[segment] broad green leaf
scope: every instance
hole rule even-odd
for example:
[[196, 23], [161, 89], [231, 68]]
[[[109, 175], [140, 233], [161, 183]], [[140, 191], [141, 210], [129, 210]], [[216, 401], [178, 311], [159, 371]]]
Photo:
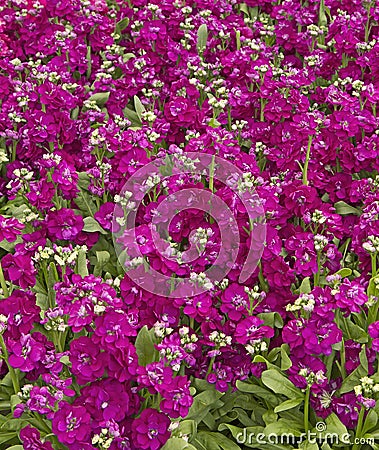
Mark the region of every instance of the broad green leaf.
[[194, 400], [186, 418], [187, 419], [193, 419], [198, 425], [208, 413], [212, 407], [216, 408], [222, 406], [222, 401], [220, 405], [217, 404], [218, 399], [224, 395], [218, 391], [212, 389], [210, 390], [204, 391], [194, 397]]
[[198, 433], [197, 438], [199, 440], [206, 444], [207, 449], [211, 450], [213, 447], [211, 446], [217, 445], [213, 448], [220, 448], [224, 450], [240, 450], [240, 447], [234, 442], [221, 433], [202, 431]]
[[367, 376], [367, 371], [361, 366], [363, 365], [359, 365], [356, 369], [345, 378], [339, 390], [340, 394], [350, 392], [355, 388], [353, 387], [360, 384], [360, 378]]
[[264, 387], [259, 386], [257, 385], [244, 382], [237, 380], [236, 385], [237, 389], [242, 392], [253, 394], [258, 397], [267, 400], [270, 404], [274, 406], [278, 405], [279, 401], [279, 400], [276, 395], [275, 395], [269, 390]]
[[359, 343], [367, 343], [369, 338], [367, 332], [359, 326], [353, 323], [351, 319], [351, 317], [339, 322], [340, 327], [343, 332], [345, 340], [350, 339], [351, 339]]
[[284, 370], [288, 370], [292, 365], [292, 362], [287, 353], [289, 351], [288, 346], [287, 344], [282, 344], [280, 348], [281, 362], [281, 370], [286, 371]]
[[138, 96], [135, 95], [134, 98], [134, 102], [135, 110], [139, 120], [140, 121], [142, 122], [142, 113], [146, 110], [144, 106], [138, 97]]
[[115, 29], [115, 31], [117, 34], [121, 34], [121, 32], [125, 29], [126, 29], [129, 24], [129, 20], [130, 21], [128, 17], [126, 17], [117, 22]]
[[206, 24], [202, 24], [199, 28], [197, 34], [197, 49], [199, 54], [203, 53], [206, 47], [208, 38], [208, 29]]
[[81, 190], [78, 195], [75, 199], [75, 203], [78, 207], [84, 214], [86, 216], [91, 216], [93, 217], [97, 210], [96, 206], [91, 196], [87, 191]]
[[267, 426], [268, 425], [271, 423], [276, 422], [277, 422], [278, 418], [278, 415], [272, 410], [267, 410], [262, 416], [262, 418]]
[[340, 270], [336, 272], [336, 274], [341, 276], [342, 278], [346, 278], [350, 276], [352, 274], [352, 270], [348, 268], [344, 268], [340, 269]]
[[370, 409], [365, 419], [364, 424], [362, 431], [362, 433], [363, 435], [375, 428], [378, 422], [378, 416], [377, 412], [373, 409]]
[[93, 272], [95, 276], [101, 276], [101, 274], [105, 266], [108, 262], [110, 259], [110, 255], [108, 251], [96, 251], [96, 257], [97, 261], [94, 268], [94, 272]]
[[277, 413], [295, 408], [296, 407], [303, 403], [304, 399], [303, 397], [299, 397], [297, 398], [290, 399], [286, 401], [285, 401], [276, 407], [275, 406], [274, 412]]
[[136, 338], [135, 346], [138, 357], [139, 364], [142, 366], [146, 366], [147, 364], [151, 363], [155, 360], [155, 356], [157, 352], [154, 346], [155, 342], [153, 336], [154, 330], [148, 330], [148, 327], [145, 325], [139, 332]]
[[79, 250], [78, 254], [77, 263], [77, 273], [83, 277], [88, 276], [89, 272], [88, 271], [87, 263], [86, 252], [83, 251], [85, 250]]
[[300, 444], [299, 449], [304, 450], [319, 450], [319, 447], [317, 443], [310, 443], [309, 441], [305, 441]]
[[350, 205], [343, 201], [340, 201], [336, 203], [335, 202], [334, 206], [336, 210], [336, 213], [340, 215], [351, 215], [349, 214], [358, 215], [358, 217], [361, 213], [362, 212], [358, 209]]
[[291, 399], [292, 398], [296, 397], [298, 398], [303, 396], [301, 390], [294, 386], [292, 382], [277, 370], [270, 369], [262, 373], [262, 382], [274, 392], [277, 394], [282, 394]]
[[307, 294], [311, 292], [312, 288], [311, 289], [310, 279], [311, 278], [307, 277], [305, 278], [304, 278], [300, 286], [299, 291], [300, 294]]
[[23, 450], [24, 448], [24, 446], [22, 445], [14, 445], [10, 447], [6, 450]]
[[125, 62], [126, 62], [131, 59], [136, 57], [135, 54], [131, 53], [128, 53], [124, 54], [122, 58], [124, 63]]
[[130, 107], [125, 107], [123, 110], [124, 115], [131, 123], [131, 127], [128, 128], [141, 128], [142, 124], [142, 123], [136, 112], [129, 108]]
[[110, 92], [102, 92], [100, 93], [96, 93], [92, 95], [89, 99], [89, 100], [94, 102], [98, 105], [96, 106], [102, 107], [105, 105], [109, 98], [110, 94]]
[[188, 442], [181, 438], [175, 437], [171, 437], [165, 444], [161, 449], [164, 450], [196, 450], [196, 447], [188, 443]]
[[368, 365], [368, 361], [366, 351], [366, 346], [364, 345], [362, 345], [361, 352], [360, 350], [359, 357], [360, 361], [363, 368], [367, 373], [369, 369]]
[[283, 320], [279, 313], [275, 312], [271, 312], [267, 313], [259, 313], [257, 316], [263, 320], [264, 320], [264, 325], [269, 326], [272, 328], [283, 328]]
[[[17, 433], [15, 432], [0, 432], [0, 444], [2, 444], [14, 439], [17, 438]], [[6, 448], [8, 448], [7, 446]]]
[[97, 220], [92, 217], [85, 217], [84, 220], [84, 224], [83, 231], [88, 232], [99, 232], [103, 234], [107, 234], [107, 231], [103, 229], [99, 223], [98, 224]]

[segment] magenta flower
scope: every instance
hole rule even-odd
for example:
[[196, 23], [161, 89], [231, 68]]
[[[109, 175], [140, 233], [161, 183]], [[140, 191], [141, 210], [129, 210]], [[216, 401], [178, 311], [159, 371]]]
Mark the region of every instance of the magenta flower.
[[52, 239], [57, 240], [67, 240], [71, 241], [75, 239], [82, 230], [84, 226], [84, 222], [82, 217], [76, 214], [70, 209], [64, 208], [56, 211], [50, 212], [47, 218], [47, 225], [48, 233]]
[[22, 231], [25, 227], [25, 225], [14, 218], [6, 218], [0, 215], [0, 241], [6, 240], [9, 242], [14, 242], [19, 234], [20, 235]]
[[83, 336], [70, 342], [70, 361], [72, 365], [71, 370], [76, 377], [78, 384], [85, 384], [88, 382], [93, 381], [102, 376], [108, 363], [108, 354], [104, 352], [101, 352], [99, 347], [93, 343], [89, 337]]
[[140, 417], [135, 419], [132, 424], [132, 431], [135, 444], [141, 449], [159, 450], [164, 445], [170, 436], [168, 429], [170, 422], [169, 418], [164, 414], [160, 413], [154, 409], [148, 408], [141, 412]]
[[38, 367], [46, 352], [46, 348], [34, 338], [36, 333], [32, 335], [29, 334], [25, 335], [21, 335], [20, 339], [16, 341], [10, 339], [7, 346], [10, 354], [9, 358], [9, 362], [12, 367], [17, 368], [25, 372], [28, 372]]
[[161, 411], [167, 414], [172, 418], [182, 417], [185, 418], [193, 402], [193, 398], [190, 393], [189, 389], [190, 385], [190, 381], [185, 376], [179, 376], [174, 378], [169, 386], [168, 390], [165, 390], [163, 394], [164, 399], [161, 401], [160, 406]]
[[27, 450], [54, 450], [50, 442], [41, 440], [40, 433], [37, 429], [29, 425], [28, 425], [20, 430], [20, 438], [23, 444], [23, 448]]
[[355, 281], [351, 282], [346, 278], [341, 285], [338, 292], [335, 295], [336, 303], [337, 307], [338, 307], [349, 313], [354, 312], [360, 312], [360, 306], [364, 305], [368, 299], [364, 287], [356, 282]]
[[69, 445], [74, 443], [85, 442], [88, 438], [91, 431], [90, 424], [90, 416], [85, 407], [72, 405], [64, 401], [59, 403], [59, 409], [54, 415], [52, 422], [52, 426], [53, 432], [61, 443]]
[[262, 326], [264, 322], [263, 320], [257, 317], [251, 316], [239, 322], [236, 328], [235, 334], [235, 338], [238, 343], [242, 344], [246, 344], [258, 342], [265, 338], [270, 338], [274, 336], [274, 331], [271, 327], [267, 326]]

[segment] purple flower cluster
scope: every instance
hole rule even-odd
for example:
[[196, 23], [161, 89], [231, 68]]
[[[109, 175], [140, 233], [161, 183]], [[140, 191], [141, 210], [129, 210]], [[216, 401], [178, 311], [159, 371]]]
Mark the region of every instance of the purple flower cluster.
[[[303, 2], [295, 0], [200, 0], [195, 2], [178, 0], [11, 0], [0, 5], [0, 351], [0, 376], [13, 396], [2, 412], [23, 422], [18, 435], [10, 436], [27, 449], [161, 449], [195, 405], [193, 381], [200, 378], [220, 393], [234, 394], [242, 380], [257, 381], [274, 364], [305, 398], [302, 408], [307, 431], [309, 405], [318, 419], [335, 415], [347, 427], [362, 432], [363, 422], [376, 405], [379, 341], [379, 276], [377, 268], [379, 248], [379, 122], [376, 114], [379, 97], [379, 7], [375, 2], [328, 0]], [[170, 244], [163, 249], [157, 244], [160, 227], [167, 222], [169, 198], [185, 189], [216, 195], [233, 215], [241, 240], [226, 277], [214, 283], [205, 276], [221, 252], [223, 231], [232, 227], [224, 214], [216, 222], [207, 209], [191, 207], [195, 196], [177, 207], [177, 213], [167, 226]], [[262, 223], [252, 223], [238, 193], [255, 191], [264, 206], [266, 243], [258, 265], [243, 283], [239, 278], [251, 248], [257, 251]], [[191, 173], [188, 153], [199, 155], [197, 162], [216, 157], [232, 163], [244, 175], [223, 185], [215, 176]], [[136, 266], [144, 272], [148, 267], [172, 280], [172, 297], [151, 279], [145, 289], [124, 272]], [[125, 193], [123, 188], [144, 166], [163, 158], [167, 164]], [[112, 233], [118, 234], [133, 218], [137, 227], [121, 234], [122, 254], [119, 259], [112, 244]], [[196, 296], [174, 283], [182, 277], [206, 288]], [[183, 165], [182, 173], [170, 172], [174, 161]], [[133, 211], [135, 198], [141, 202], [137, 212]], [[189, 251], [196, 246], [197, 258]]]

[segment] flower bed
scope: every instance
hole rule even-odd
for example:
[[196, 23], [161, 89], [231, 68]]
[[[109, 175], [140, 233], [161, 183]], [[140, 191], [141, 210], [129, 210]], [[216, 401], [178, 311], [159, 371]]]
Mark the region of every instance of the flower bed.
[[0, 449], [140, 449], [191, 450], [379, 448], [378, 404], [379, 378], [379, 276], [377, 266], [379, 247], [379, 131], [376, 107], [379, 96], [379, 8], [375, 1], [345, 0], [298, 1], [234, 0], [164, 1], [128, 0], [10, 0], [0, 5], [0, 183], [2, 196], [0, 202]]

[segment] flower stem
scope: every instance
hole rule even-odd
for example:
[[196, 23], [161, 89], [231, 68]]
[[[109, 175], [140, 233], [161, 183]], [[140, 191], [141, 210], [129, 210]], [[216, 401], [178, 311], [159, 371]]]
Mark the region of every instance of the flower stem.
[[215, 361], [216, 356], [213, 356], [210, 361], [207, 372], [207, 377], [210, 374], [213, 368], [213, 365]]
[[[365, 412], [365, 408], [362, 406], [360, 411], [359, 414], [358, 421], [355, 438], [357, 442], [361, 436], [363, 425], [364, 416]], [[355, 443], [352, 448], [352, 450], [357, 450], [360, 448], [360, 444], [356, 443]]]
[[309, 430], [309, 408], [310, 390], [310, 386], [308, 385], [306, 389], [304, 404], [304, 425], [305, 433], [307, 434]]
[[0, 282], [2, 290], [3, 290], [3, 294], [5, 298], [9, 297], [9, 291], [7, 287], [3, 272], [1, 264], [1, 261], [0, 263]]
[[19, 394], [17, 393], [20, 392], [20, 387], [18, 377], [13, 367], [9, 364], [8, 359], [8, 352], [2, 335], [0, 335], [0, 347], [4, 361], [5, 361], [11, 378], [14, 391], [15, 394]]
[[303, 183], [304, 185], [308, 185], [308, 167], [310, 158], [310, 154], [311, 146], [313, 138], [313, 135], [310, 135], [308, 139], [308, 143], [306, 157], [303, 170]]

